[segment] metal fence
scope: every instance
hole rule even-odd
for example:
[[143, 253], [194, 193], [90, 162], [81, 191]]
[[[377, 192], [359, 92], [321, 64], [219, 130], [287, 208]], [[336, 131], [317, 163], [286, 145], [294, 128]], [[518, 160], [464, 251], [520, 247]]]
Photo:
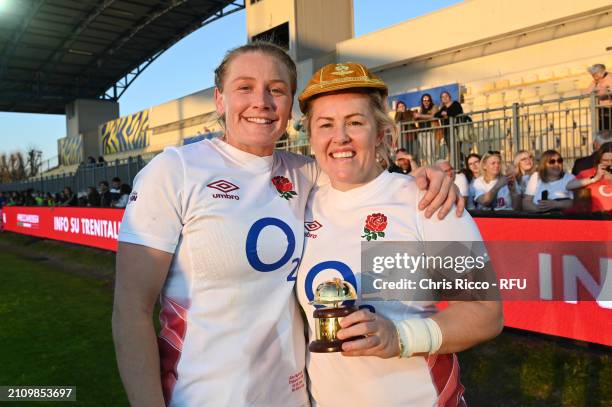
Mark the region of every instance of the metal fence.
[[155, 154], [154, 153], [143, 156], [131, 157], [121, 160], [97, 164], [82, 165], [74, 172], [50, 176], [43, 176], [23, 181], [14, 182], [9, 184], [0, 184], [0, 192], [13, 191], [23, 191], [29, 189], [45, 192], [49, 192], [53, 193], [60, 192], [66, 187], [70, 187], [74, 192], [83, 192], [90, 186], [96, 186], [102, 181], [109, 181], [115, 177], [119, 177], [124, 183], [133, 184], [133, 180], [135, 176]]
[[610, 129], [612, 125], [610, 114], [612, 106], [602, 104], [596, 96], [592, 94], [523, 104], [518, 103], [500, 108], [471, 112], [462, 116], [452, 117], [444, 121], [416, 122], [405, 122], [401, 124], [398, 146], [405, 148], [418, 158], [421, 164], [431, 164], [440, 159], [448, 159], [455, 168], [461, 168], [465, 156], [472, 152], [481, 154], [491, 151], [500, 152], [505, 161], [510, 163], [519, 150], [528, 150], [537, 157], [543, 152], [550, 149], [557, 150], [571, 167], [575, 159], [589, 155], [592, 151], [592, 139], [599, 129]]

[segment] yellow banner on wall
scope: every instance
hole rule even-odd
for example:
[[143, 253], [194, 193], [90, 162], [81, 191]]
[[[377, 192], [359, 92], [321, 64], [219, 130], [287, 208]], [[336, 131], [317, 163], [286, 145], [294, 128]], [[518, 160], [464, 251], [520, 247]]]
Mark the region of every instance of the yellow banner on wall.
[[74, 137], [66, 137], [58, 140], [58, 144], [59, 160], [60, 165], [71, 165], [78, 164], [83, 161], [83, 143], [82, 134]]
[[137, 149], [141, 149], [149, 145], [149, 141], [147, 133], [149, 126], [149, 109], [108, 122], [101, 126], [100, 131], [100, 137], [102, 141], [102, 146], [104, 154], [112, 154]]

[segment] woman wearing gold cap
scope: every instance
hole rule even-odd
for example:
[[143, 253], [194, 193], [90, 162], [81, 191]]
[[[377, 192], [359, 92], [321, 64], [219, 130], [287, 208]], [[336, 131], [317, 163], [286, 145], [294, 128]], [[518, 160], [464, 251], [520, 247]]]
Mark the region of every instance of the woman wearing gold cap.
[[[152, 160], [136, 177], [133, 196], [127, 205], [119, 236], [113, 324], [113, 331], [119, 368], [131, 406], [301, 406], [310, 405], [305, 387], [303, 327], [294, 295], [295, 274], [302, 252], [305, 204], [318, 172], [310, 158], [274, 150], [275, 144], [286, 130], [296, 89], [296, 67], [290, 57], [279, 47], [266, 43], [252, 43], [230, 51], [215, 72], [215, 98], [217, 110], [226, 130], [223, 138], [167, 149]], [[440, 207], [449, 191], [442, 173], [429, 172], [432, 210]], [[161, 330], [157, 339], [152, 321], [153, 308], [159, 298]], [[447, 213], [451, 207], [450, 203], [442, 209]], [[420, 182], [427, 183], [424, 174]]]
[[[313, 188], [306, 210], [307, 239], [298, 274], [297, 291], [298, 299], [307, 316], [311, 341], [316, 330], [312, 302], [317, 286], [338, 277], [353, 284], [359, 293], [364, 282], [361, 278], [361, 242], [410, 241], [482, 241], [473, 219], [465, 212], [460, 218], [426, 219], [417, 207], [419, 192], [412, 178], [386, 172], [377, 164], [377, 156], [386, 158], [395, 126], [386, 112], [387, 87], [384, 82], [359, 63], [329, 64], [315, 73], [299, 98], [304, 121], [317, 162], [332, 182]], [[454, 354], [497, 335], [502, 327], [501, 303], [494, 301], [452, 302], [439, 313], [434, 300], [417, 302], [395, 301], [357, 302], [361, 309], [345, 317], [340, 324], [339, 339], [361, 338], [342, 343], [342, 353], [309, 353], [307, 360], [311, 394], [315, 404], [322, 406], [346, 405], [357, 406], [464, 406], [463, 387], [460, 382], [457, 358]]]

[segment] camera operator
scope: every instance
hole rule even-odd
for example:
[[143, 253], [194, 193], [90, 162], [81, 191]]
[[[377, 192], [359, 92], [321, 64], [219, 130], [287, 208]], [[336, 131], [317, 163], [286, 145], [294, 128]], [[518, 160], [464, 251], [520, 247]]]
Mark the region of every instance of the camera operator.
[[590, 212], [612, 211], [612, 141], [602, 145], [595, 153], [595, 164], [593, 168], [587, 169], [580, 172], [575, 179], [571, 181], [567, 184], [566, 189], [571, 190], [581, 189], [590, 191]]

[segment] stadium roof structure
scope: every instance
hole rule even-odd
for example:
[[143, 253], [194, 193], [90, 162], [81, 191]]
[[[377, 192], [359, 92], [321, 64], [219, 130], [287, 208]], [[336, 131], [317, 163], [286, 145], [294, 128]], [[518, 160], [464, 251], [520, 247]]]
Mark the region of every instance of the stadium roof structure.
[[0, 111], [64, 114], [66, 105], [77, 98], [117, 100], [142, 71], [165, 51], [181, 39], [201, 27], [234, 12], [244, 9], [244, 1], [220, 0], [22, 0], [4, 1], [5, 6], [0, 12]]

